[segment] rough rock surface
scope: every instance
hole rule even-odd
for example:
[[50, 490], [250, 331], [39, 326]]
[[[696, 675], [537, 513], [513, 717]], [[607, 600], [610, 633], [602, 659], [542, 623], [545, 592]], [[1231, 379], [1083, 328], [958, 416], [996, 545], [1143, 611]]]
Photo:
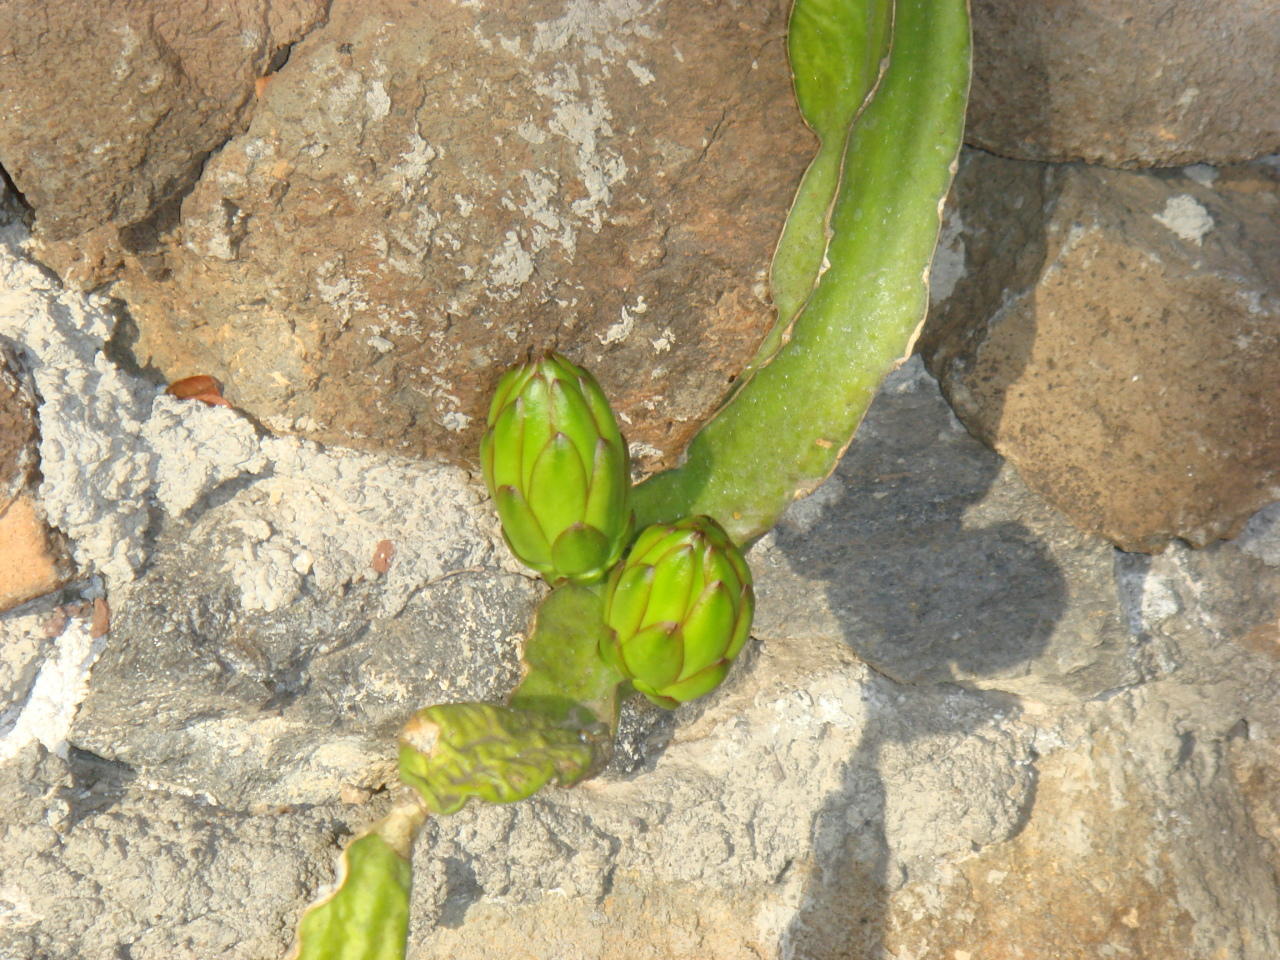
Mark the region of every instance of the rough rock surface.
[[0, 340], [0, 511], [29, 484], [33, 471], [37, 438], [35, 406], [36, 400], [24, 376], [16, 353], [10, 344]]
[[30, 257], [31, 235], [22, 223], [0, 208], [0, 336], [14, 343], [39, 397], [39, 500], [50, 522], [73, 540], [75, 561], [85, 570], [127, 580], [146, 558], [145, 537], [150, 524], [150, 488], [154, 482], [156, 456], [141, 439], [141, 428], [157, 390], [125, 372], [106, 354], [117, 319], [110, 303], [99, 296], [84, 297], [69, 291]]
[[64, 539], [48, 526], [43, 513], [34, 497], [24, 492], [14, 497], [0, 511], [0, 612], [57, 589], [75, 576], [74, 568], [66, 554]]
[[[1280, 944], [1273, 799], [1264, 797], [1280, 716], [1270, 690], [1280, 677], [1274, 626], [1280, 607], [1275, 509], [1259, 515], [1239, 541], [1196, 553], [1180, 547], [1157, 559], [1126, 555], [1074, 530], [954, 423], [929, 378], [914, 364], [888, 382], [831, 487], [797, 506], [752, 555], [761, 595], [757, 647], [710, 702], [681, 710], [671, 742], [631, 778], [606, 780], [509, 809], [473, 808], [440, 823], [418, 877], [416, 957], [488, 957], [502, 944], [520, 943], [520, 958], [783, 958], [1015, 956], [1020, 948], [1051, 960], [1080, 960], [1116, 946], [1136, 956], [1267, 958]], [[1072, 634], [1079, 638], [1075, 664], [1064, 663]], [[907, 650], [895, 659], [892, 640], [905, 639]], [[500, 837], [506, 858], [487, 855]]]
[[[301, 476], [278, 471], [239, 490], [194, 523], [175, 523], [159, 535], [152, 568], [132, 589], [118, 591], [110, 644], [94, 669], [94, 683], [76, 718], [75, 744], [162, 782], [176, 784], [241, 810], [260, 803], [325, 803], [346, 787], [373, 791], [394, 780], [394, 739], [412, 708], [442, 701], [499, 699], [518, 680], [518, 635], [540, 589], [533, 580], [495, 568], [491, 532], [449, 516], [465, 503], [437, 476], [432, 497], [423, 483], [373, 488], [361, 499], [322, 476], [331, 463], [317, 456]], [[370, 567], [378, 541], [392, 538], [397, 552], [389, 572], [381, 577]], [[370, 527], [310, 541], [296, 537], [299, 530], [324, 531], [324, 514], [345, 526]], [[365, 545], [364, 554], [348, 559], [344, 550], [351, 541]], [[433, 504], [428, 525], [422, 524], [424, 502]]]
[[36, 744], [0, 768], [0, 796], [5, 797], [0, 839], [7, 854], [0, 866], [0, 957], [4, 960], [116, 960], [124, 956], [140, 960], [208, 960], [213, 957], [278, 958], [289, 935], [294, 904], [330, 875], [332, 845], [358, 827], [364, 812], [335, 803], [317, 808], [276, 808], [253, 813], [212, 806], [205, 801], [148, 785], [127, 769], [76, 752], [64, 761]]
[[45, 262], [88, 287], [103, 282], [126, 253], [145, 250], [173, 219], [179, 202], [195, 181], [206, 158], [248, 122], [257, 80], [287, 58], [288, 48], [324, 18], [329, 0], [240, 0], [210, 4], [201, 0], [164, 0], [160, 2], [8, 0], [0, 24], [0, 88], [6, 92], [6, 112], [0, 120], [0, 163], [38, 213], [36, 229]]
[[1144, 2], [1063, 0], [1049, 4], [1007, 0], [973, 0], [974, 74], [966, 134], [967, 142], [1006, 156], [1037, 160], [1083, 160], [1112, 167], [1171, 166], [1198, 162], [1218, 164], [1239, 162], [1280, 150], [1280, 80], [1272, 66], [1280, 57], [1280, 23], [1271, 0], [1148, 0]]
[[[756, 637], [722, 689], [672, 714], [629, 706], [624, 757], [597, 780], [509, 807], [474, 806], [430, 824], [416, 860], [412, 957], [707, 960], [999, 956], [1030, 945], [1047, 960], [1082, 960], [1117, 944], [1137, 957], [1271, 959], [1280, 948], [1275, 772], [1280, 746], [1280, 506], [1259, 512], [1236, 540], [1198, 551], [1174, 546], [1158, 557], [1124, 554], [1069, 524], [958, 424], [918, 360], [890, 378], [830, 486], [797, 506], [752, 552], [761, 602]], [[237, 555], [271, 569], [264, 542], [342, 568], [342, 539], [301, 542], [293, 518], [317, 501], [351, 524], [340, 460], [373, 474], [372, 455], [331, 452], [312, 458], [309, 487], [280, 467], [243, 477], [158, 527], [152, 566], [119, 597], [111, 631], [60, 765], [31, 743], [10, 752], [5, 798], [26, 782], [2, 883], [15, 907], [0, 928], [0, 955], [111, 958], [127, 943], [133, 958], [279, 957], [296, 911], [326, 876], [316, 858], [381, 805], [395, 723], [420, 702], [496, 695], [511, 682], [513, 648], [539, 590], [504, 569], [477, 501], [449, 536], [473, 568], [388, 600], [391, 573], [326, 588], [311, 574], [274, 609], [246, 609]], [[74, 822], [60, 840], [28, 823], [62, 796], [56, 786], [87, 764], [117, 805]], [[358, 516], [407, 523], [404, 546], [454, 522], [403, 478]], [[146, 850], [165, 848], [163, 876], [129, 872], [134, 856], [89, 869], [81, 849]], [[189, 905], [216, 904], [219, 927], [206, 929]], [[261, 542], [252, 529], [266, 520], [275, 532]], [[81, 906], [99, 919], [76, 923]]]
[[919, 347], [962, 421], [1017, 466], [1025, 481], [1086, 529], [1130, 550], [1155, 551], [1176, 537], [1198, 545], [1234, 535], [1253, 512], [1280, 496], [1280, 213], [1280, 176], [1266, 164], [1217, 169], [1202, 166], [1156, 174], [1011, 162], [972, 150], [963, 158], [934, 273], [933, 308]]
[[266, 87], [249, 128], [209, 160], [173, 231], [132, 259], [115, 293], [126, 298], [142, 332], [134, 351], [171, 379], [204, 372], [223, 379], [230, 399], [276, 428], [355, 446], [473, 460], [489, 394], [502, 368], [533, 350], [562, 344], [598, 376], [616, 403], [640, 461], [647, 467], [676, 454], [746, 362], [772, 318], [763, 280], [788, 204], [812, 147], [793, 102], [783, 44], [786, 4], [553, 0], [419, 5], [335, 2], [327, 25], [302, 41]]

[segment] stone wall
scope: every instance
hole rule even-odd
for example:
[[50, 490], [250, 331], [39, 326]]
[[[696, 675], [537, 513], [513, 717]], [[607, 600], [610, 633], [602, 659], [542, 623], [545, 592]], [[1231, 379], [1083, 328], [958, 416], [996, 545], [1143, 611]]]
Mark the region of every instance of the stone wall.
[[[0, 960], [262, 960], [285, 955], [299, 910], [326, 883], [344, 840], [388, 806], [396, 728], [420, 704], [502, 697], [516, 679], [521, 636], [544, 589], [510, 559], [469, 459], [497, 367], [532, 349], [557, 344], [593, 368], [617, 402], [642, 470], [670, 463], [740, 369], [771, 318], [765, 281], [770, 251], [812, 144], [789, 99], [782, 2], [260, 0], [16, 3], [0, 21], [0, 80], [13, 107], [0, 121], [0, 505], [0, 539], [18, 517], [26, 538], [1, 544], [0, 630]], [[429, 825], [416, 858], [411, 960], [508, 957], [544, 960], [1095, 960], [1271, 960], [1280, 955], [1280, 352], [1277, 163], [1276, 22], [1262, 3], [979, 3], [969, 136], [931, 276], [933, 306], [915, 358], [887, 380], [838, 471], [751, 550], [759, 601], [753, 638], [721, 689], [672, 713], [628, 701], [616, 757], [601, 777], [509, 807], [473, 806]], [[231, 407], [165, 395], [165, 382], [191, 374], [217, 375]]]

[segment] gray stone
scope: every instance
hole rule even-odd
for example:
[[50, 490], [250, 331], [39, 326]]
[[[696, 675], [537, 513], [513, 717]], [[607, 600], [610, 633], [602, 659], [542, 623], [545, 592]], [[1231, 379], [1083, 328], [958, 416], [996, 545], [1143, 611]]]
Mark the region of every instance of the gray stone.
[[887, 380], [838, 470], [816, 494], [792, 507], [777, 528], [762, 539], [751, 555], [760, 602], [754, 633], [766, 642], [804, 636], [845, 643], [858, 657], [897, 682], [908, 684], [956, 682], [980, 688], [993, 687], [1042, 700], [1085, 699], [1140, 680], [1143, 667], [1119, 606], [1109, 545], [1082, 534], [1025, 487], [1016, 473], [967, 432], [954, 417], [917, 358]]
[[[720, 690], [671, 714], [629, 703], [617, 760], [597, 779], [508, 807], [475, 805], [429, 823], [416, 857], [411, 958], [520, 956], [574, 960], [825, 960], [845, 956], [956, 960], [966, 954], [1072, 960], [1118, 951], [1165, 960], [1273, 960], [1280, 952], [1280, 700], [1280, 515], [1272, 505], [1248, 520], [1239, 538], [1196, 551], [1175, 545], [1155, 557], [1122, 553], [1070, 524], [952, 419], [933, 381], [915, 359], [888, 380], [836, 476], [752, 552], [760, 594], [757, 632]], [[49, 457], [67, 517], [78, 516], [91, 556], [107, 556], [113, 530], [138, 562], [107, 578], [111, 633], [97, 637], [78, 603], [60, 624], [51, 599], [0, 617], [0, 693], [9, 698], [0, 721], [0, 956], [3, 960], [279, 958], [301, 908], [332, 878], [331, 857], [351, 832], [386, 809], [396, 727], [413, 708], [434, 701], [501, 697], [516, 678], [515, 649], [543, 587], [513, 567], [477, 481], [456, 469], [268, 436], [233, 411], [157, 398], [101, 355], [109, 323], [6, 247], [10, 331], [23, 320], [42, 393], [41, 433], [67, 441]]]
[[[1273, 628], [1280, 609], [1280, 529], [1271, 510], [1256, 516], [1239, 540], [1201, 551], [1176, 548], [1156, 558], [1124, 554], [1071, 526], [957, 424], [917, 360], [888, 380], [832, 483], [790, 510], [779, 529], [752, 552], [761, 596], [758, 633], [720, 690], [657, 721], [655, 708], [629, 709], [627, 756], [596, 779], [507, 807], [478, 805], [430, 822], [415, 857], [412, 960], [522, 955], [580, 960], [826, 960], [839, 956], [909, 955], [932, 960], [1033, 949], [1048, 960], [1077, 960], [1117, 943], [1134, 954], [1193, 960], [1222, 951], [1241, 960], [1272, 960], [1280, 946], [1274, 782], [1280, 739], [1280, 658]], [[342, 574], [347, 538], [307, 538], [304, 526], [377, 527], [402, 511], [388, 476], [425, 505], [407, 465], [290, 445], [266, 444], [272, 468], [216, 488], [159, 529], [152, 566], [120, 597], [112, 633], [73, 731], [66, 764], [30, 746], [0, 768], [0, 794], [12, 808], [1, 886], [10, 909], [0, 942], [15, 957], [178, 957], [256, 960], [282, 951], [295, 915], [325, 880], [341, 834], [383, 806], [333, 808], [333, 796], [366, 797], [389, 777], [390, 741], [399, 718], [423, 701], [498, 696], [513, 682], [514, 637], [524, 628], [539, 588], [504, 569], [480, 515], [489, 508], [438, 494], [426, 521], [401, 516], [403, 545], [426, 523], [440, 528], [434, 583], [408, 552], [399, 555], [420, 587], [402, 595], [389, 578]], [[256, 580], [230, 562], [249, 548], [257, 571], [309, 549], [316, 564], [280, 606], [245, 605]], [[360, 505], [344, 479], [357, 466], [374, 493]], [[343, 522], [326, 524], [302, 508], [315, 497]]]
[[385, 601], [390, 585], [379, 577], [327, 590], [307, 576], [290, 602], [269, 610], [246, 608], [244, 594], [219, 558], [243, 552], [253, 531], [244, 529], [239, 503], [258, 494], [249, 487], [223, 505], [208, 511], [196, 527], [178, 523], [157, 541], [154, 565], [119, 604], [108, 647], [95, 668], [92, 687], [76, 718], [72, 742], [110, 760], [125, 763], [151, 779], [205, 795], [238, 810], [260, 803], [324, 803], [345, 786], [377, 790], [394, 778], [395, 737], [412, 710], [438, 702], [500, 699], [518, 678], [517, 638], [540, 590], [533, 580], [499, 570], [471, 568], [459, 543], [456, 567], [388, 611]]
[[1049, 4], [1007, 0], [974, 0], [974, 74], [966, 134], [967, 142], [1003, 155], [1034, 160], [1082, 160], [1114, 167], [1170, 166], [1198, 162], [1218, 164], [1247, 160], [1280, 149], [1280, 87], [1271, 65], [1280, 57], [1280, 29], [1270, 0], [1146, 0], [1142, 2], [1063, 0]]
[[262, 958], [282, 956], [291, 939], [298, 901], [331, 873], [334, 844], [358, 825], [368, 811], [331, 803], [315, 808], [271, 808], [254, 814], [229, 810], [168, 791], [151, 789], [131, 770], [80, 753], [63, 761], [36, 744], [0, 768], [0, 794], [5, 800], [0, 836], [5, 852], [0, 871], [0, 957], [4, 960], [120, 960], [204, 960], [211, 957]]

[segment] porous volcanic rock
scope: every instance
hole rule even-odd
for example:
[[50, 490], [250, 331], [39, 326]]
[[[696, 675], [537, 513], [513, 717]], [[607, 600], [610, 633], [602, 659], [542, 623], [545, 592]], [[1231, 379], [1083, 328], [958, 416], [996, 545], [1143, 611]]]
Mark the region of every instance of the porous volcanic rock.
[[966, 142], [1003, 155], [1032, 160], [1083, 160], [1112, 167], [1168, 166], [1196, 162], [1223, 164], [1251, 159], [1280, 149], [1280, 75], [1273, 67], [1280, 58], [1280, 19], [1271, 0], [1142, 0], [1059, 0], [1053, 3], [1028, 3], [1023, 0], [973, 0], [974, 74]]
[[1280, 495], [1280, 181], [1267, 165], [1145, 173], [1023, 163], [970, 151], [963, 161], [935, 268], [933, 307], [920, 347], [962, 422], [1015, 464], [1027, 483], [1083, 527], [1131, 551], [1158, 551], [1176, 537], [1198, 546], [1236, 533], [1251, 514]]
[[209, 372], [224, 381], [229, 399], [276, 428], [342, 444], [466, 460], [473, 456], [490, 391], [503, 368], [532, 350], [560, 347], [598, 374], [644, 467], [667, 462], [720, 399], [772, 320], [764, 279], [789, 201], [813, 146], [794, 105], [783, 45], [787, 4], [548, 0], [416, 5], [378, 1], [334, 4], [328, 23], [299, 44], [263, 92], [249, 129], [210, 159], [172, 234], [130, 264], [116, 292], [127, 300], [142, 332], [135, 351], [171, 378]]
[[0, 119], [0, 163], [37, 213], [35, 228], [43, 259], [67, 278], [89, 288], [109, 279], [124, 254], [149, 247], [157, 231], [172, 222], [181, 198], [194, 183], [207, 156], [246, 124], [258, 80], [286, 58], [290, 46], [323, 19], [330, 0], [237, 0], [210, 4], [202, 0], [109, 0], [9, 1], [0, 17], [0, 89], [4, 89], [6, 109]]

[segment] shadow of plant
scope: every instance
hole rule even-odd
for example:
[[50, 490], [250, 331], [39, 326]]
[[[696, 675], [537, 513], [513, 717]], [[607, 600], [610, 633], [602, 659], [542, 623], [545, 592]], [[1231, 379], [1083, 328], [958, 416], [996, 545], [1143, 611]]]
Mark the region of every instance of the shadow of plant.
[[[883, 955], [889, 895], [909, 879], [906, 862], [892, 855], [885, 826], [904, 812], [887, 808], [884, 772], [886, 750], [909, 743], [925, 763], [938, 764], [942, 788], [964, 791], [964, 773], [949, 779], [945, 756], [935, 756], [929, 737], [950, 744], [1018, 710], [1015, 697], [979, 690], [978, 686], [1021, 674], [1042, 651], [1065, 608], [1065, 580], [1046, 548], [1018, 521], [974, 528], [965, 524], [966, 509], [985, 498], [1002, 461], [962, 430], [917, 360], [890, 377], [828, 487], [812, 500], [796, 505], [776, 530], [775, 545], [795, 573], [826, 591], [825, 608], [837, 618], [842, 640], [881, 677], [869, 687], [866, 724], [839, 786], [826, 800], [814, 827], [815, 862], [806, 880], [801, 908], [783, 937], [783, 956], [797, 960], [869, 960]], [[790, 637], [806, 635], [803, 605], [786, 618]], [[1034, 774], [1023, 772], [1026, 807], [1034, 793]], [[954, 807], [963, 808], [967, 799], [957, 795]]]

